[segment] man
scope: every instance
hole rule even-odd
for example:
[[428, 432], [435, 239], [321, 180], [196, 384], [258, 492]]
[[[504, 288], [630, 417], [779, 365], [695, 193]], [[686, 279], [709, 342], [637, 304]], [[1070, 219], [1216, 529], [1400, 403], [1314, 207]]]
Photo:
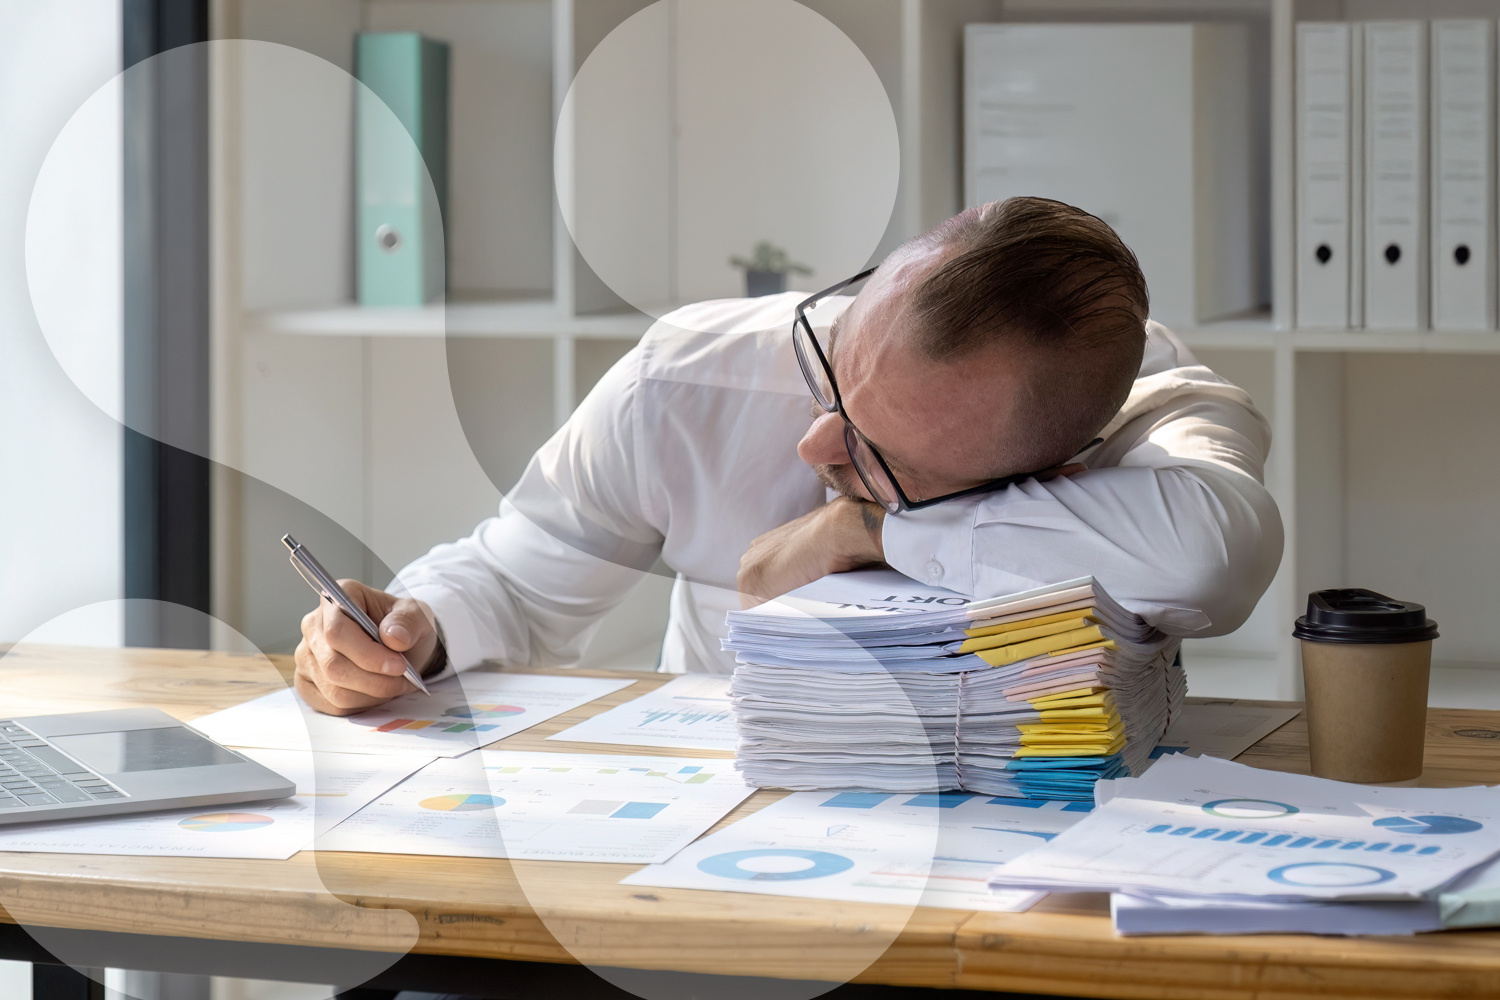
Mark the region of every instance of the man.
[[1122, 604], [1165, 632], [1185, 636], [1221, 635], [1241, 625], [1275, 573], [1283, 545], [1278, 513], [1261, 480], [1269, 429], [1245, 393], [1198, 364], [1164, 327], [1148, 321], [1147, 289], [1134, 256], [1107, 225], [1078, 209], [1044, 199], [1014, 198], [967, 211], [891, 253], [852, 301], [829, 295], [806, 318], [794, 295], [700, 303], [666, 316], [594, 389], [565, 426], [539, 451], [498, 512], [465, 540], [437, 547], [399, 573], [401, 597], [344, 581], [381, 626], [382, 648], [326, 602], [306, 617], [296, 656], [298, 690], [315, 709], [336, 714], [355, 713], [409, 690], [397, 650], [430, 678], [491, 658], [515, 665], [567, 663], [581, 654], [597, 622], [659, 558], [677, 573], [661, 666], [665, 671], [729, 672], [734, 660], [717, 646], [726, 611], [741, 602], [775, 596], [830, 573], [882, 561], [919, 580], [981, 599], [1091, 574]]

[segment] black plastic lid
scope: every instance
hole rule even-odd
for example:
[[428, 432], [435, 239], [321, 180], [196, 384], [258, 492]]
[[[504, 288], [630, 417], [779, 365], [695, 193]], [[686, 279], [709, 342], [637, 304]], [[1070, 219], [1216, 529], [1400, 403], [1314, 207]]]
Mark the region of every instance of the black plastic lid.
[[1361, 644], [1418, 642], [1438, 638], [1437, 624], [1427, 618], [1424, 605], [1396, 600], [1366, 589], [1348, 588], [1317, 591], [1309, 594], [1306, 615], [1297, 619], [1293, 633], [1296, 638], [1319, 642]]

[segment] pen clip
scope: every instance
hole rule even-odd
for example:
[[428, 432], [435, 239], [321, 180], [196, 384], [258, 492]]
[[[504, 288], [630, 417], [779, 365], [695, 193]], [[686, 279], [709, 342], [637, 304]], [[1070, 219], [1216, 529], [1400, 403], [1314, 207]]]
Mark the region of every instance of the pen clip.
[[289, 561], [297, 572], [311, 588], [323, 599], [333, 602], [333, 598], [319, 582], [308, 571], [297, 557], [297, 552], [293, 551], [289, 557]]

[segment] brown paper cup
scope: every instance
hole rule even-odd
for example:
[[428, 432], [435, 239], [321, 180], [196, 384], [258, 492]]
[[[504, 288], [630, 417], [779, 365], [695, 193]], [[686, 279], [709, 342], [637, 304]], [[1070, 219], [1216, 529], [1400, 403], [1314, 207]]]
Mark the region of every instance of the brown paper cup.
[[1404, 643], [1361, 644], [1316, 642], [1302, 639], [1302, 653], [1312, 774], [1336, 780], [1370, 783], [1400, 781], [1418, 778], [1422, 772], [1432, 640]]

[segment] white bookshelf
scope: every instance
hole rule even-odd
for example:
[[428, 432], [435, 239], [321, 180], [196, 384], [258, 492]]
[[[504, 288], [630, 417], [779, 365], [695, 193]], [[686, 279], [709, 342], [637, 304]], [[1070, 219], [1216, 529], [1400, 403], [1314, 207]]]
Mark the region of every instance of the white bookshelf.
[[[267, 226], [249, 214], [244, 194], [258, 183], [237, 108], [233, 67], [216, 66], [216, 454], [241, 467], [313, 424], [324, 447], [353, 454], [337, 484], [313, 463], [278, 459], [267, 479], [316, 505], [395, 562], [468, 529], [597, 376], [645, 330], [651, 319], [608, 295], [575, 250], [557, 211], [552, 186], [552, 130], [563, 88], [596, 44], [646, 3], [631, 0], [216, 0], [215, 34], [288, 44], [347, 69], [355, 30], [418, 28], [455, 44], [450, 298], [446, 307], [375, 311], [354, 306], [340, 199], [351, 197], [336, 169], [325, 180], [326, 196], [286, 223], [309, 234], [284, 254], [256, 250]], [[1177, 329], [1202, 360], [1247, 388], [1271, 420], [1276, 440], [1267, 477], [1285, 521], [1287, 543], [1281, 573], [1253, 618], [1234, 636], [1190, 644], [1187, 663], [1202, 662], [1194, 694], [1300, 695], [1298, 652], [1289, 630], [1311, 588], [1361, 584], [1427, 603], [1444, 632], [1436, 655], [1450, 668], [1480, 677], [1488, 656], [1479, 592], [1500, 583], [1500, 532], [1466, 522], [1500, 502], [1500, 473], [1487, 469], [1500, 428], [1500, 406], [1483, 387], [1500, 381], [1500, 333], [1292, 330], [1292, 44], [1297, 20], [1500, 15], [1496, 0], [1281, 0], [804, 0], [846, 33], [866, 55], [891, 101], [900, 137], [901, 173], [895, 208], [875, 256], [961, 209], [962, 25], [982, 21], [1240, 21], [1252, 26], [1268, 109], [1272, 301], [1264, 312]], [[381, 464], [384, 450], [454, 440], [455, 427], [474, 420], [474, 401], [454, 403], [458, 416], [403, 410], [402, 380], [465, 383], [471, 397], [491, 369], [497, 389], [478, 409], [509, 436], [479, 474], [458, 446], [434, 446], [422, 476], [447, 478], [440, 504]], [[215, 556], [225, 613], [266, 632], [280, 610], [261, 597], [275, 568], [258, 555], [253, 514], [228, 502]], [[296, 367], [316, 363], [358, 373], [294, 415], [266, 413], [264, 407], [297, 388]], [[631, 608], [630, 648], [640, 650], [663, 619], [663, 586]], [[788, 70], [768, 52], [766, 73]]]

